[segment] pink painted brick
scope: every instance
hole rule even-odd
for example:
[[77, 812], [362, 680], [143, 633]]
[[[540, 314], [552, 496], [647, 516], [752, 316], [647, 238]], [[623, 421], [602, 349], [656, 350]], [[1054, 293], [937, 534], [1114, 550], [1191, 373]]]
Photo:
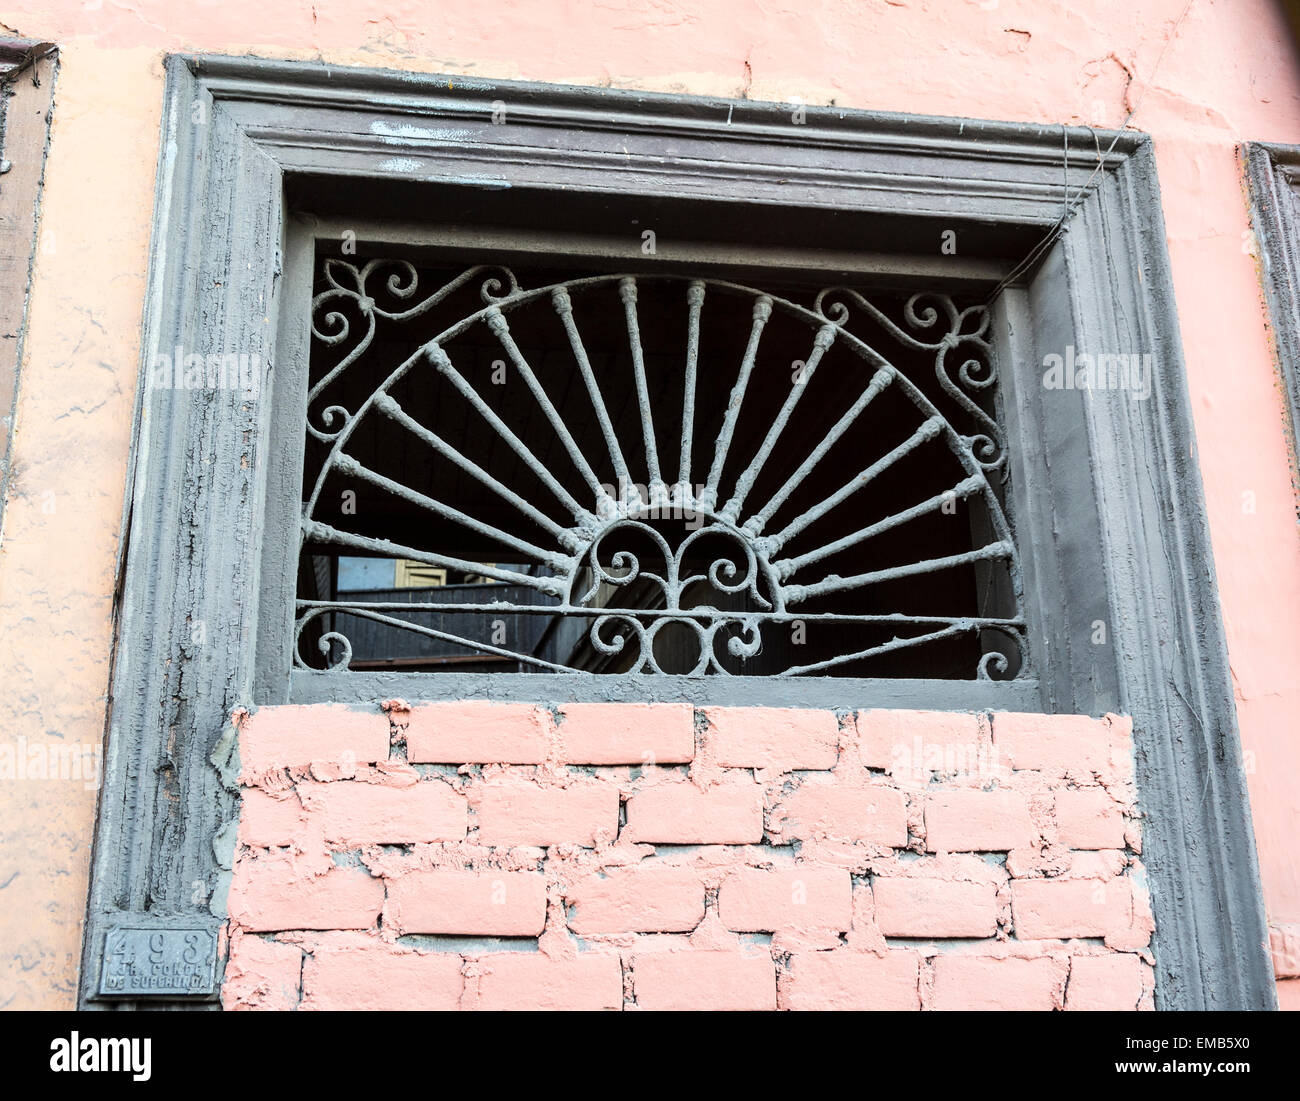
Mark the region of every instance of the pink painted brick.
[[1137, 955], [1125, 953], [1111, 953], [1103, 955], [1074, 956], [1071, 962], [1065, 1009], [1070, 1010], [1136, 1010], [1143, 997], [1145, 965]]
[[1055, 1008], [1061, 983], [1060, 973], [1052, 960], [1045, 958], [997, 958], [953, 955], [941, 955], [935, 958], [932, 1008], [943, 1011], [975, 1010], [981, 1011], [1026, 1010], [1042, 1011]]
[[685, 949], [639, 955], [633, 961], [633, 981], [637, 1007], [644, 1010], [727, 1011], [770, 1010], [776, 1007], [775, 965], [766, 953], [745, 954], [739, 950], [701, 950]]
[[1038, 833], [1031, 820], [1026, 798], [1018, 792], [997, 790], [993, 791], [951, 791], [929, 795], [925, 802], [926, 850], [948, 852], [1005, 851], [1029, 845], [1037, 839]]
[[246, 789], [241, 794], [238, 833], [239, 839], [243, 844], [254, 847], [267, 847], [286, 846], [305, 837], [308, 832], [308, 814], [293, 791], [277, 798], [259, 789]]
[[763, 835], [763, 790], [746, 776], [742, 779], [723, 781], [705, 788], [689, 782], [661, 782], [638, 789], [628, 801], [626, 836], [638, 842], [668, 844], [743, 844], [760, 842]]
[[908, 839], [906, 798], [899, 790], [880, 786], [852, 786], [810, 778], [783, 801], [773, 816], [773, 824], [786, 838], [805, 839], [816, 833], [889, 847], [905, 847]]
[[227, 1010], [293, 1010], [298, 1004], [302, 965], [302, 951], [297, 945], [281, 943], [245, 934], [233, 938], [222, 987], [222, 1007]]
[[859, 747], [862, 763], [869, 768], [884, 769], [901, 768], [910, 772], [916, 764], [918, 751], [922, 758], [936, 748], [946, 757], [974, 760], [978, 755], [980, 731], [978, 715], [972, 713], [907, 710], [867, 710], [856, 715]]
[[919, 980], [919, 957], [915, 952], [891, 951], [880, 957], [872, 952], [838, 949], [831, 951], [803, 952], [793, 954], [780, 979], [783, 1006], [791, 1010], [832, 1011], [839, 1010], [874, 1011], [914, 1011], [920, 1009]]
[[620, 793], [615, 785], [599, 780], [576, 780], [565, 787], [541, 786], [534, 781], [509, 778], [482, 784], [476, 810], [478, 827], [476, 838], [480, 844], [500, 846], [516, 845], [545, 846], [567, 843], [590, 846], [601, 836], [611, 839], [618, 833]]
[[374, 925], [384, 901], [384, 885], [362, 868], [334, 866], [321, 876], [296, 868], [292, 860], [268, 859], [241, 859], [237, 861], [230, 890], [230, 915], [235, 924], [252, 931], [368, 929]]
[[1125, 847], [1125, 822], [1118, 806], [1106, 790], [1100, 788], [1058, 791], [1055, 798], [1055, 818], [1058, 826], [1060, 843], [1070, 848], [1086, 850], [1121, 849]]
[[582, 954], [570, 959], [553, 959], [540, 953], [518, 953], [510, 952], [482, 957], [477, 964], [480, 971], [478, 1009], [491, 1011], [516, 1010], [591, 1011], [621, 1009], [623, 1002], [622, 967], [616, 954]]
[[1277, 981], [1276, 986], [1279, 1010], [1283, 1012], [1300, 1012], [1300, 979], [1289, 979]]
[[746, 868], [729, 875], [721, 884], [718, 897], [719, 915], [724, 925], [735, 931], [745, 932], [793, 929], [824, 929], [847, 931], [852, 921], [852, 882], [848, 869], [802, 865], [776, 870]]
[[558, 732], [562, 747], [562, 759], [568, 763], [584, 765], [642, 765], [688, 763], [694, 758], [694, 708], [686, 703], [575, 703], [564, 706]]
[[1100, 937], [1129, 927], [1132, 911], [1131, 884], [1121, 876], [1108, 880], [1084, 879], [1028, 879], [1012, 881], [1011, 892], [1014, 929], [1018, 939]]
[[1275, 922], [1269, 924], [1269, 941], [1275, 976], [1279, 979], [1286, 979], [1300, 977], [1300, 923], [1281, 923]]
[[581, 880], [568, 891], [567, 900], [573, 912], [567, 924], [575, 933], [584, 934], [631, 932], [680, 932], [694, 930], [704, 915], [705, 885], [698, 871], [688, 867], [643, 862], [636, 865], [607, 868], [603, 875], [592, 875]]
[[995, 884], [916, 877], [877, 877], [872, 882], [876, 922], [883, 935], [902, 937], [990, 937], [996, 933], [999, 908]]
[[304, 766], [318, 762], [360, 764], [380, 762], [389, 759], [390, 725], [387, 715], [376, 706], [369, 709], [353, 708], [343, 704], [263, 706], [244, 720], [238, 739], [242, 775], [247, 776], [285, 767]]
[[1102, 720], [1076, 715], [1044, 715], [1020, 713], [995, 713], [992, 718], [993, 738], [1001, 763], [1010, 768], [1020, 770], [1038, 770], [1059, 775], [1084, 775], [1105, 769], [1109, 761], [1111, 732]]
[[782, 771], [801, 769], [827, 770], [836, 763], [838, 753], [839, 725], [834, 713], [827, 710], [730, 707], [707, 708], [704, 713], [710, 727], [708, 738], [714, 760], [722, 766], [767, 768]]
[[496, 869], [468, 870], [440, 868], [407, 873], [389, 880], [385, 924], [393, 924], [403, 933], [453, 934], [497, 936], [538, 936], [544, 927], [547, 902], [545, 876], [541, 873], [505, 871]]
[[351, 1010], [395, 1011], [415, 1010], [446, 1011], [458, 1009], [463, 988], [462, 961], [459, 955], [405, 951], [390, 945], [376, 944], [376, 947], [318, 948], [308, 955], [304, 969], [302, 1009], [330, 1011]]
[[244, 792], [239, 835], [245, 844], [256, 846], [283, 846], [317, 833], [327, 842], [349, 846], [369, 844], [394, 844], [465, 840], [468, 816], [467, 799], [442, 781], [427, 781], [400, 786], [341, 780], [329, 783], [301, 783], [285, 797], [275, 798], [255, 789]]
[[546, 760], [548, 750], [550, 714], [536, 705], [497, 703], [482, 701], [459, 701], [417, 704], [410, 707], [407, 734], [408, 760], [413, 763], [482, 764], [539, 764]]

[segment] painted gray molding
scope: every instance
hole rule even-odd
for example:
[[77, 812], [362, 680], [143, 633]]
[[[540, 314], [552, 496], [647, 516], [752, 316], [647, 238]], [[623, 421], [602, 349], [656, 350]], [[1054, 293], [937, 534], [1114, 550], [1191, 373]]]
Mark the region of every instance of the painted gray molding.
[[1300, 304], [1300, 146], [1247, 142], [1242, 148], [1249, 184], [1252, 222], [1260, 249], [1261, 274], [1271, 319], [1279, 374], [1286, 401], [1293, 484], [1300, 492]]
[[[142, 381], [158, 351], [258, 353], [267, 366], [263, 399], [250, 404], [228, 391], [139, 390], [117, 609], [119, 629], [82, 976], [83, 1001], [97, 988], [105, 931], [143, 916], [179, 925], [222, 918], [236, 801], [230, 782], [233, 708], [253, 702], [259, 623], [285, 584], [264, 574], [291, 558], [289, 545], [266, 536], [267, 505], [286, 491], [271, 408], [300, 363], [273, 361], [282, 335], [288, 216], [286, 188], [300, 180], [416, 180], [690, 197], [865, 213], [884, 227], [905, 224], [1038, 235], [1058, 220], [1065, 195], [1087, 184], [1096, 162], [1077, 153], [1116, 143], [1071, 225], [1042, 264], [998, 304], [1026, 411], [1047, 340], [1103, 351], [1155, 353], [1159, 366], [1154, 393], [1146, 402], [1106, 393], [1080, 393], [1070, 443], [1089, 458], [1081, 470], [1095, 505], [1097, 546], [1087, 562], [1076, 544], [1058, 561], [1062, 607], [1106, 607], [1118, 664], [1119, 707], [1134, 716], [1147, 865], [1156, 916], [1157, 1000], [1162, 1009], [1265, 1008], [1275, 1004], [1261, 893], [1187, 397], [1150, 140], [1143, 135], [809, 108], [800, 127], [777, 105], [368, 71], [247, 59], [171, 57], [168, 69], [149, 288], [144, 319]], [[1041, 637], [1066, 649], [1069, 675], [1045, 685], [1047, 708], [1070, 711], [1086, 671], [1065, 612], [1043, 607]], [[1050, 484], [1027, 528], [1043, 553], [1069, 506], [1070, 481]], [[496, 102], [507, 104], [508, 125], [489, 123]]]

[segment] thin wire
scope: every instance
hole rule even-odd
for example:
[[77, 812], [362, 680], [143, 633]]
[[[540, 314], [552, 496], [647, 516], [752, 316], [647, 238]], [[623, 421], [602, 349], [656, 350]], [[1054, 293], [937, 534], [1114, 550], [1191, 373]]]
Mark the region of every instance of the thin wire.
[[[1001, 291], [1019, 279], [1059, 238], [1073, 214], [1090, 192], [1094, 180], [1103, 169], [1107, 160], [1140, 108], [1170, 46], [1175, 38], [1196, 0], [1188, 0], [1166, 40], [1146, 82], [1139, 93], [1138, 97], [1104, 154], [1099, 154], [1096, 167], [1076, 193], [1072, 202], [1068, 198], [1068, 129], [1063, 127], [1066, 149], [1065, 156], [1067, 179], [1065, 187], [1066, 204], [1059, 218], [1047, 233], [1011, 271], [995, 286], [986, 299], [985, 306], [991, 305]], [[1096, 144], [1095, 129], [1093, 135]]]

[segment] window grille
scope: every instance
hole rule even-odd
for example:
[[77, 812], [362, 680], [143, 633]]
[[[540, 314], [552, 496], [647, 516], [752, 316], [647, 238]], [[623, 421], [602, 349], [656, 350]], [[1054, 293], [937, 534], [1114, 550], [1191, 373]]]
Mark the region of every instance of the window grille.
[[[409, 259], [319, 260], [312, 304], [312, 345], [295, 663], [306, 668], [925, 677], [1005, 680], [1028, 665], [1016, 548], [1004, 507], [1007, 445], [997, 419], [996, 374], [985, 307], [935, 291], [869, 294], [845, 287], [753, 286], [684, 274], [613, 274], [554, 269], [420, 267]], [[395, 560], [397, 572], [390, 589], [339, 591], [337, 560], [353, 556]]]

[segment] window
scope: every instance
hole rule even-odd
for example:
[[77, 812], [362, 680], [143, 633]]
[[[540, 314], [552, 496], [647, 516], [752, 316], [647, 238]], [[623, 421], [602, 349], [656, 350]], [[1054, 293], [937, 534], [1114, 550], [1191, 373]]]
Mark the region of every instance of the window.
[[[1159, 1005], [1166, 1008], [1256, 1008], [1274, 997], [1150, 141], [1136, 133], [1063, 135], [1073, 149], [1101, 147], [1100, 165], [1064, 156], [1062, 129], [483, 81], [229, 58], [170, 58], [111, 716], [87, 928], [84, 989], [96, 988], [107, 931], [114, 925], [219, 923], [223, 864], [237, 811], [233, 770], [235, 708], [292, 701], [674, 699], [700, 703], [1101, 713], [1116, 708], [1134, 717], [1145, 861], [1153, 885]], [[843, 548], [860, 574], [1007, 543], [993, 504], [1005, 518], [1015, 556], [992, 553], [935, 576], [895, 577], [914, 614], [1023, 619], [1023, 665], [1005, 680], [968, 678], [1004, 650], [973, 630], [964, 650], [910, 646], [850, 675], [743, 675], [739, 659], [790, 671], [777, 645], [737, 658], [736, 673], [433, 672], [390, 667], [317, 669], [294, 664], [300, 600], [363, 592], [355, 558], [392, 564], [392, 593], [517, 584], [525, 554], [486, 529], [456, 523], [425, 500], [468, 513], [471, 480], [429, 477], [428, 454], [438, 450], [389, 413], [401, 412], [506, 485], [546, 473], [571, 494], [585, 477], [543, 410], [529, 412], [524, 463], [497, 428], [469, 441], [465, 419], [430, 401], [438, 356], [420, 349], [461, 319], [442, 352], [463, 377], [517, 364], [501, 334], [515, 343], [591, 463], [606, 462], [599, 418], [554, 299], [562, 283], [623, 451], [647, 462], [627, 301], [634, 286], [651, 414], [677, 420], [693, 303], [703, 285], [690, 468], [685, 481], [707, 487], [738, 355], [763, 295], [772, 298], [772, 362], [804, 361], [833, 313], [817, 314], [816, 292], [848, 286], [881, 313], [854, 300], [744, 499], [747, 522], [778, 494], [861, 390], [844, 364], [869, 363], [872, 379], [886, 368], [852, 348], [922, 290], [961, 312], [986, 302], [995, 383], [964, 404], [921, 365], [924, 351], [872, 345], [898, 374], [879, 395], [896, 419], [834, 467], [858, 473], [930, 418], [903, 375], [962, 438], [989, 435], [999, 453], [975, 449], [978, 471], [936, 435], [933, 466], [921, 463], [852, 520], [872, 525], [983, 476], [961, 516], [929, 514]], [[403, 491], [345, 471], [359, 510], [343, 519], [312, 511], [308, 521], [388, 544], [313, 539], [302, 558], [304, 473], [323, 469], [310, 394], [332, 363], [326, 349], [313, 360], [312, 298], [374, 260], [406, 260], [428, 287], [442, 288], [470, 267], [510, 267], [522, 291], [552, 289], [510, 310], [497, 302], [506, 326], [444, 298], [453, 321], [375, 333], [381, 364], [431, 366], [398, 381], [346, 454]], [[1047, 357], [1151, 355], [1150, 395], [1043, 385]], [[746, 392], [717, 497], [725, 507], [794, 392], [786, 382]], [[832, 467], [814, 463], [749, 544], [835, 491]], [[355, 414], [381, 386], [360, 358], [335, 380]], [[506, 425], [533, 400], [527, 381], [484, 399]], [[659, 477], [680, 481], [681, 449], [656, 426]], [[444, 586], [399, 585], [398, 562], [447, 572]], [[735, 593], [716, 619], [743, 619], [772, 591]], [[521, 510], [474, 514], [491, 528], [524, 538]], [[569, 527], [553, 488], [519, 498]], [[846, 515], [807, 548], [825, 547], [860, 530]], [[824, 652], [843, 657], [864, 645], [836, 629]], [[1033, 246], [1049, 239], [1036, 266], [1002, 285]], [[1067, 200], [1082, 195], [1066, 233], [1050, 239]], [[447, 602], [426, 601], [415, 617], [451, 615]]]
[[[917, 676], [964, 680], [1015, 675], [1024, 664], [1015, 549], [1002, 502], [1007, 446], [997, 421], [989, 313], [980, 300], [927, 291], [866, 296], [851, 288], [755, 287], [645, 266], [641, 275], [495, 265], [433, 266], [383, 257], [351, 260], [319, 258], [314, 289], [296, 661], [305, 667], [683, 674]], [[376, 558], [390, 561], [387, 586], [342, 589], [338, 564], [362, 571]]]

